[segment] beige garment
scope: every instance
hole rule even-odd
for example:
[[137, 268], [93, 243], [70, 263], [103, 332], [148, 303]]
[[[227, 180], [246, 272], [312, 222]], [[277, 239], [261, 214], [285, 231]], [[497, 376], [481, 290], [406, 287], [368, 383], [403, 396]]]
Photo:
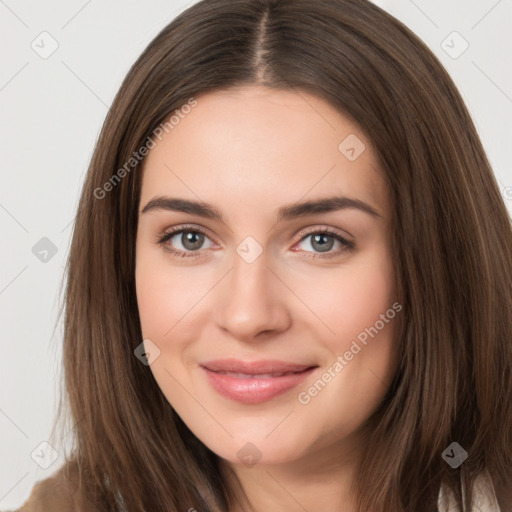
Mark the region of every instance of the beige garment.
[[[501, 512], [497, 500], [491, 480], [487, 474], [480, 474], [477, 478], [474, 484], [475, 506], [474, 504], [471, 512]], [[439, 512], [460, 512], [456, 507], [452, 491], [441, 488], [438, 500], [438, 506]]]

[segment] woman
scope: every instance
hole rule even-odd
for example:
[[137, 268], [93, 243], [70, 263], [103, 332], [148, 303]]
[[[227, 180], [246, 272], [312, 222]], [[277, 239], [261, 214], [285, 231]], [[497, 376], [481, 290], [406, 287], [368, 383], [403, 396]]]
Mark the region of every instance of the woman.
[[64, 342], [65, 385], [76, 442], [59, 474], [37, 485], [22, 511], [42, 510], [261, 511], [329, 510], [360, 511], [512, 510], [511, 386], [512, 382], [512, 234], [509, 216], [470, 116], [449, 76], [426, 46], [399, 22], [366, 0], [210, 0], [197, 3], [180, 15], [155, 38], [130, 70], [108, 114], [84, 184], [69, 257]]

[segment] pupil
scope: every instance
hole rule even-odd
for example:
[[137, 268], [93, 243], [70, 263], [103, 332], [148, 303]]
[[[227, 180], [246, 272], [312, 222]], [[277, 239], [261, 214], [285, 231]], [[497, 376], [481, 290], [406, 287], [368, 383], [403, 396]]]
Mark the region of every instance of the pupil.
[[[334, 241], [332, 237], [328, 235], [322, 234], [315, 234], [313, 237], [312, 246], [316, 249], [317, 249], [321, 252], [326, 252], [332, 249], [333, 243]], [[330, 239], [330, 243], [325, 244], [326, 240], [326, 239]], [[314, 245], [318, 243], [321, 242], [321, 244], [317, 247]]]

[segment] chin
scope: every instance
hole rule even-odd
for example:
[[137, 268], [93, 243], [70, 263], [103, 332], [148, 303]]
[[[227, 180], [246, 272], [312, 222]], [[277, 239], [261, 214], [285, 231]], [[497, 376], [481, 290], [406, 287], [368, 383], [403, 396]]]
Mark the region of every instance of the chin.
[[242, 435], [237, 435], [228, 441], [219, 442], [219, 438], [208, 437], [200, 439], [209, 449], [228, 462], [245, 466], [266, 465], [274, 465], [290, 463], [295, 461], [302, 456], [307, 448], [309, 440], [305, 443], [306, 431], [303, 436], [296, 433], [292, 438], [285, 429], [279, 437], [275, 432], [268, 435], [267, 429], [257, 427], [252, 429], [236, 430], [236, 432], [246, 432]]

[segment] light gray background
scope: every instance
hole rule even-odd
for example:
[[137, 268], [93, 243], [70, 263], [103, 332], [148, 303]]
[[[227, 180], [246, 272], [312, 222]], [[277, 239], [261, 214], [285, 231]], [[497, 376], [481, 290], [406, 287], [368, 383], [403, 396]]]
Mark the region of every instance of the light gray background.
[[[34, 483], [53, 474], [62, 465], [60, 456], [45, 470], [35, 462], [39, 453], [46, 462], [51, 461], [51, 449], [39, 444], [47, 439], [55, 412], [57, 391], [56, 383], [60, 376], [60, 346], [62, 331], [59, 325], [52, 338], [57, 311], [59, 291], [80, 187], [97, 137], [108, 108], [128, 69], [154, 36], [183, 9], [194, 3], [176, 0], [124, 1], [72, 0], [34, 1], [0, 0], [1, 69], [0, 78], [2, 184], [0, 190], [0, 218], [2, 233], [0, 288], [1, 328], [0, 391], [0, 509], [17, 508], [27, 498]], [[492, 164], [508, 209], [512, 212], [512, 68], [510, 64], [512, 0], [374, 0], [382, 7], [401, 20], [423, 39], [438, 56], [456, 82], [471, 112]], [[45, 254], [37, 244], [45, 236], [58, 252]], [[59, 47], [45, 59], [39, 55], [52, 49], [52, 44]]]

